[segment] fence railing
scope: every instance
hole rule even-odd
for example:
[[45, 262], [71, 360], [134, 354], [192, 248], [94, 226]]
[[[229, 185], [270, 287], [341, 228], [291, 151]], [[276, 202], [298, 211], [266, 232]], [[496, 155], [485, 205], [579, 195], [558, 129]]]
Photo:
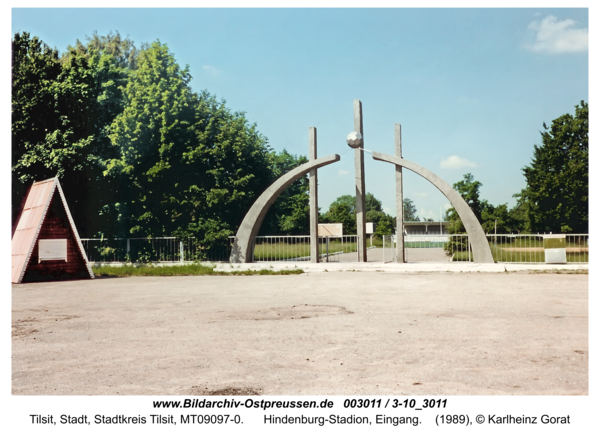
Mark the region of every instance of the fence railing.
[[[253, 261], [257, 262], [272, 261], [310, 261], [311, 257], [310, 248], [310, 236], [256, 236], [254, 243], [254, 252]], [[326, 262], [353, 261], [357, 261], [357, 235], [351, 235], [349, 236], [337, 236], [319, 237], [319, 253], [321, 261]]]
[[188, 238], [168, 237], [158, 237], [154, 238], [93, 238], [81, 239], [83, 247], [90, 262], [173, 262], [196, 261], [228, 262], [231, 251], [231, 240], [216, 244], [208, 248], [202, 246], [192, 237]]
[[[472, 254], [471, 249], [467, 235], [433, 235], [430, 234], [426, 235], [404, 235], [404, 254], [406, 262], [438, 262], [461, 261], [472, 261]], [[396, 241], [396, 235], [383, 236], [383, 262], [397, 262]]]
[[[194, 238], [160, 237], [156, 238], [102, 238], [80, 239], [90, 262], [172, 262], [195, 261], [228, 262], [235, 237], [231, 237], [227, 240], [213, 245], [209, 248], [203, 246]], [[422, 262], [473, 261], [472, 250], [467, 235], [443, 235], [405, 235], [405, 258], [407, 262]], [[545, 263], [543, 235], [518, 234], [514, 235], [486, 235], [495, 263]], [[253, 262], [281, 261], [310, 261], [310, 236], [257, 236], [254, 241], [254, 251]], [[320, 262], [357, 262], [357, 235], [319, 237], [319, 248]], [[589, 263], [589, 234], [568, 234], [566, 238], [566, 254], [568, 263]], [[395, 236], [384, 236], [382, 241], [370, 238], [366, 243], [376, 250], [368, 254], [369, 261], [396, 262]]]
[[[405, 258], [407, 262], [438, 261], [473, 261], [472, 250], [467, 235], [446, 235], [440, 236], [430, 235], [424, 236], [406, 235], [405, 240]], [[495, 263], [545, 263], [544, 242], [544, 235], [518, 234], [486, 235]], [[566, 239], [566, 257], [568, 263], [588, 263], [589, 259], [588, 234], [567, 234]], [[384, 236], [384, 247], [395, 248], [395, 236]], [[396, 261], [395, 254], [395, 249], [383, 249], [387, 261]]]
[[[395, 235], [382, 235], [382, 263], [396, 262], [397, 260], [396, 244], [396, 240]], [[369, 255], [367, 258], [369, 259]]]
[[[488, 242], [490, 246], [495, 261], [501, 263], [545, 263], [544, 242], [544, 235], [518, 235], [487, 235]], [[584, 234], [568, 234], [566, 237], [566, 255], [568, 263], [588, 263], [589, 253], [588, 240], [590, 235]]]

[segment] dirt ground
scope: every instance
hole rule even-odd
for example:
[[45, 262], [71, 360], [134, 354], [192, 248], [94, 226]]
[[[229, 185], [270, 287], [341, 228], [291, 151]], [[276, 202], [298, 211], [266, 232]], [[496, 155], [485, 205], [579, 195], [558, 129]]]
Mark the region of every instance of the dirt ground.
[[18, 395], [199, 395], [218, 394], [319, 395], [588, 395], [588, 275], [463, 273], [459, 274], [404, 274], [365, 272], [331, 272], [284, 276], [235, 276], [114, 278], [12, 286], [12, 393]]

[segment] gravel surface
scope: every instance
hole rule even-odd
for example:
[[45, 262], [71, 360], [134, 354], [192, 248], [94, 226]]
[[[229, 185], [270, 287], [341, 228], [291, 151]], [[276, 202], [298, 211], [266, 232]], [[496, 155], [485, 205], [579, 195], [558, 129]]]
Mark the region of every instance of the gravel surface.
[[63, 282], [12, 285], [12, 393], [18, 395], [481, 395], [588, 395], [588, 275], [524, 274], [404, 274], [365, 272], [331, 272], [284, 276], [229, 276], [112, 278]]

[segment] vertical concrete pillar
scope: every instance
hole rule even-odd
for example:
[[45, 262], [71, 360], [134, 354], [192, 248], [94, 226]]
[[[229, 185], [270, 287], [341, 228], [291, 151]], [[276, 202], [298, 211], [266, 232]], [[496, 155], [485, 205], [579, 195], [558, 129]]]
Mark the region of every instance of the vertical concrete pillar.
[[362, 147], [355, 148], [355, 165], [356, 199], [356, 213], [357, 233], [358, 239], [357, 243], [358, 255], [358, 262], [367, 262], [366, 239], [366, 222], [365, 199], [364, 155], [363, 149], [364, 145], [363, 120], [362, 115], [362, 104], [360, 100], [354, 100], [354, 131], [361, 134], [363, 140]]
[[[309, 175], [310, 214], [310, 241], [311, 263], [319, 263], [318, 214], [318, 192], [317, 169], [315, 168], [310, 170]], [[317, 159], [317, 132], [315, 127], [309, 127], [309, 162]]]
[[[405, 261], [403, 223], [403, 190], [402, 167], [397, 165], [395, 166], [396, 176], [396, 222], [397, 220], [396, 257], [398, 263], [404, 263]], [[395, 154], [398, 158], [402, 158], [402, 149], [401, 128], [401, 124], [395, 124]]]

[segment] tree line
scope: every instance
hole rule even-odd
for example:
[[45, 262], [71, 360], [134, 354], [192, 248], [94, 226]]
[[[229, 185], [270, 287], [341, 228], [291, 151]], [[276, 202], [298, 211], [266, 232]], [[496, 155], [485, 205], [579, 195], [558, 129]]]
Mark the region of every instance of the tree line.
[[[117, 33], [101, 36], [96, 33], [83, 43], [78, 40], [62, 55], [38, 38], [23, 31], [14, 35], [12, 42], [12, 191], [13, 228], [27, 191], [33, 182], [59, 176], [79, 233], [84, 237], [120, 237], [193, 236], [204, 246], [209, 247], [235, 233], [246, 212], [257, 197], [279, 176], [307, 161], [306, 157], [293, 155], [284, 150], [278, 153], [270, 147], [267, 139], [246, 118], [244, 113], [229, 110], [224, 102], [206, 91], [195, 92], [190, 88], [191, 75], [188, 67], [182, 68], [166, 45], [158, 41], [136, 47], [133, 41]], [[306, 234], [308, 230], [308, 180], [304, 177], [286, 190], [272, 207], [262, 226], [262, 234]]]
[[[327, 211], [319, 215], [319, 222], [324, 223], [343, 223], [344, 234], [356, 234], [357, 229], [356, 224], [356, 197], [349, 195], [344, 195], [339, 197], [332, 203]], [[382, 202], [371, 193], [366, 193], [365, 198], [365, 214], [366, 222], [371, 222], [375, 224], [375, 236], [379, 237], [392, 234], [396, 231], [396, 218], [388, 214], [383, 211]], [[413, 201], [408, 198], [404, 198], [403, 203], [403, 214], [404, 222], [415, 221], [420, 221]]]
[[[544, 122], [541, 134], [542, 144], [534, 146], [534, 155], [531, 163], [522, 169], [526, 182], [526, 187], [513, 196], [517, 200], [515, 206], [509, 210], [507, 204], [495, 206], [479, 196], [482, 184], [469, 173], [464, 175], [463, 179], [453, 185], [454, 189], [461, 194], [478, 219], [486, 233], [508, 234], [515, 233], [533, 234], [538, 233], [572, 233], [587, 234], [589, 230], [589, 153], [588, 145], [589, 117], [588, 104], [583, 101], [575, 107], [575, 114], [565, 114], [554, 120], [549, 128]], [[448, 229], [450, 234], [466, 233], [454, 208], [450, 208], [446, 213], [445, 219], [450, 222]]]

